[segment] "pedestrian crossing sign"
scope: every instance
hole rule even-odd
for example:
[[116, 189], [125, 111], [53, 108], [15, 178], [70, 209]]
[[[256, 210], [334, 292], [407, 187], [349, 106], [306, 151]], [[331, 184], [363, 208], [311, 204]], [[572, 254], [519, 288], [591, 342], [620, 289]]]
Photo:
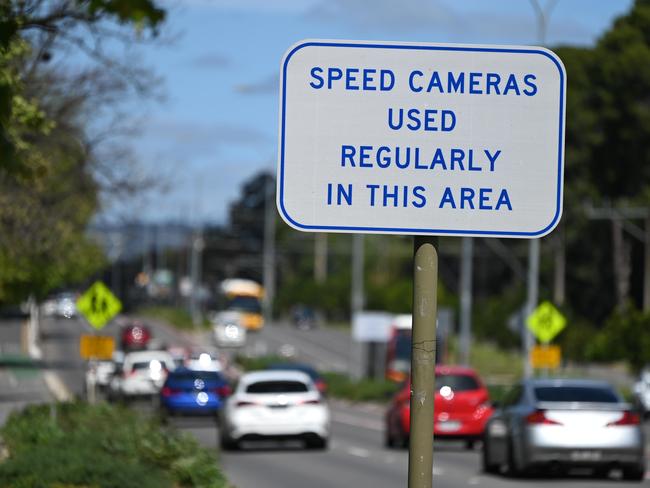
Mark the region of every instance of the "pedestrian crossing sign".
[[556, 307], [547, 300], [539, 305], [527, 319], [527, 326], [540, 342], [546, 344], [552, 341], [566, 326], [566, 319]]
[[120, 301], [101, 281], [97, 281], [83, 294], [79, 298], [76, 303], [78, 309], [88, 321], [92, 327], [98, 330], [102, 328], [121, 311], [122, 305]]

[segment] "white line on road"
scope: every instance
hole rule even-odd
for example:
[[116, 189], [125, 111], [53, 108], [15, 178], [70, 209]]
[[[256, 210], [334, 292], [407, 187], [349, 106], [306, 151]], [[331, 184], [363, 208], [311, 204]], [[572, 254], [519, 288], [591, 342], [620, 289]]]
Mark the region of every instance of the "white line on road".
[[47, 371], [43, 373], [43, 378], [50, 393], [54, 396], [56, 400], [60, 402], [70, 401], [74, 398], [71, 392], [61, 379], [59, 375], [51, 371]]
[[347, 453], [353, 456], [364, 458], [366, 458], [370, 457], [370, 451], [366, 449], [355, 447], [354, 446], [347, 449]]

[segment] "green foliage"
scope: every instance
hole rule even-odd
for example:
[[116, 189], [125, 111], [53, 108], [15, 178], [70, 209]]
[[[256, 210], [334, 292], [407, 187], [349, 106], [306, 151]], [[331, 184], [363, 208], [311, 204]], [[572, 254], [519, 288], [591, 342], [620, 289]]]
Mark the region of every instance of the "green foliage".
[[384, 402], [390, 399], [395, 392], [399, 389], [400, 385], [386, 380], [365, 379], [357, 380], [352, 380], [347, 376], [340, 373], [327, 372], [322, 375], [328, 383], [328, 394], [332, 397], [357, 402], [366, 402], [370, 401], [379, 402]]
[[217, 467], [213, 455], [199, 446], [191, 436], [167, 430], [162, 430], [156, 421], [144, 418], [125, 408], [103, 404], [92, 406], [81, 403], [56, 405], [56, 413], [53, 417], [50, 405], [31, 406], [11, 415], [1, 432], [10, 454], [9, 458], [0, 464], [0, 485], [9, 488], [49, 488], [53, 486], [112, 488], [158, 488], [193, 487], [220, 488], [228, 485]]
[[644, 313], [632, 307], [628, 307], [624, 310], [614, 312], [603, 328], [592, 341], [586, 344], [586, 354], [590, 359], [600, 361], [615, 361], [622, 360], [627, 361], [631, 368], [637, 372], [650, 362], [650, 335], [648, 331], [650, 327], [650, 313]]

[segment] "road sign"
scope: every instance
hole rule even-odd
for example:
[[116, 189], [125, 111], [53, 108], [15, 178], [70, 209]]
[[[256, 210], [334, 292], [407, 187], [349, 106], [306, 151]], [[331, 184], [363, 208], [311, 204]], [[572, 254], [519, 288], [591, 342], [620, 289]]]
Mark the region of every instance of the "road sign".
[[101, 282], [97, 281], [76, 301], [77, 308], [94, 328], [98, 330], [102, 328], [116, 315], [120, 312], [122, 305], [119, 299]]
[[561, 363], [561, 350], [559, 346], [555, 345], [543, 345], [541, 346], [535, 346], [531, 349], [530, 358], [531, 364], [534, 368], [543, 369], [555, 369], [559, 367]]
[[541, 343], [548, 343], [566, 327], [566, 320], [560, 311], [549, 302], [545, 301], [539, 305], [527, 319], [527, 326]]
[[115, 346], [114, 337], [106, 336], [82, 335], [80, 338], [80, 356], [84, 359], [111, 360], [112, 358]]
[[564, 67], [556, 55], [545, 48], [316, 40], [299, 42], [288, 50], [281, 65], [279, 146], [277, 206], [286, 223], [301, 231], [486, 236], [531, 238], [546, 235], [558, 224], [562, 210], [566, 77]]

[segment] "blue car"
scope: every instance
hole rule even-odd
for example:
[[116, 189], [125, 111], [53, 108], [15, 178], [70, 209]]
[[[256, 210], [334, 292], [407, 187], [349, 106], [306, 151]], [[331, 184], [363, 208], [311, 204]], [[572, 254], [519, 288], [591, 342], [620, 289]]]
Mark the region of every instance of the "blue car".
[[169, 374], [160, 392], [160, 404], [164, 414], [171, 416], [179, 414], [188, 415], [216, 415], [224, 404], [227, 396], [231, 395], [230, 385], [219, 372], [197, 371], [181, 368], [174, 371]]

